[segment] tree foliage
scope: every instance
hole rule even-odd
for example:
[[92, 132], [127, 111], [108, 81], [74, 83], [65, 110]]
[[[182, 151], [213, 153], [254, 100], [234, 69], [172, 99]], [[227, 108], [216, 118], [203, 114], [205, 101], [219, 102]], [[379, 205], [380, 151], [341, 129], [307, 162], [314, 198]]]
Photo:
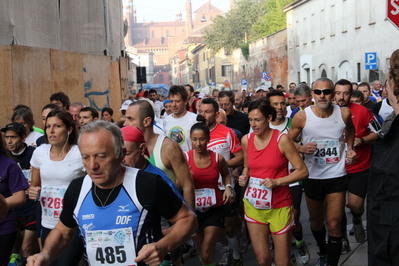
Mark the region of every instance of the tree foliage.
[[247, 40], [254, 40], [260, 37], [269, 35], [286, 27], [286, 21], [285, 14], [282, 9], [286, 5], [294, 1], [295, 0], [239, 0], [235, 9], [231, 10], [222, 16], [220, 15], [214, 18], [212, 26], [205, 31], [204, 37], [204, 41], [209, 48], [216, 52], [223, 48], [227, 51], [230, 51], [240, 47], [247, 47], [242, 45], [242, 44], [247, 42]]
[[264, 8], [266, 12], [257, 22], [252, 29], [255, 36], [266, 36], [276, 32], [285, 28], [286, 28], [286, 15], [284, 11], [283, 12], [283, 7], [293, 2], [293, 0], [268, 0], [264, 2]]
[[220, 15], [214, 18], [212, 26], [205, 31], [204, 39], [207, 46], [216, 52], [223, 48], [228, 51], [238, 48], [244, 42], [245, 36], [250, 34], [252, 26], [255, 24], [258, 18], [265, 14], [263, 2], [262, 0], [241, 0], [237, 3], [237, 7], [222, 16]]

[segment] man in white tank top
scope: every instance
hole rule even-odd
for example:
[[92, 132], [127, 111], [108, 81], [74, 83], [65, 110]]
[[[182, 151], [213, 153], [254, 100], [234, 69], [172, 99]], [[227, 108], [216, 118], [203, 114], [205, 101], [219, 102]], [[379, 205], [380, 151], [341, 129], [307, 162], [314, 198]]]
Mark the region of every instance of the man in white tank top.
[[[308, 107], [303, 111], [298, 112], [294, 118], [288, 135], [295, 141], [301, 132], [304, 145], [297, 145], [298, 151], [304, 154], [309, 173], [309, 179], [303, 182], [311, 223], [311, 230], [320, 248], [318, 265], [337, 265], [340, 257], [342, 245], [341, 221], [344, 210], [345, 198], [345, 192], [347, 188], [347, 180], [345, 167], [344, 130], [348, 146], [346, 154], [348, 162], [353, 162], [356, 158], [356, 153], [353, 148], [355, 135], [355, 130], [352, 122], [350, 109], [332, 105], [334, 83], [326, 78], [320, 78], [313, 84], [312, 95], [317, 105]], [[328, 225], [328, 245], [325, 241], [326, 229], [324, 223], [324, 216]], [[324, 215], [324, 206], [326, 206], [326, 212]]]
[[181, 149], [177, 143], [171, 140], [164, 135], [156, 134], [153, 129], [154, 118], [155, 114], [149, 103], [145, 101], [138, 101], [131, 104], [126, 111], [126, 118], [124, 126], [135, 126], [142, 130], [146, 142], [150, 157], [149, 159], [151, 163], [159, 168], [167, 174], [168, 176], [177, 186], [183, 192], [185, 201], [194, 209], [194, 187], [190, 171]]

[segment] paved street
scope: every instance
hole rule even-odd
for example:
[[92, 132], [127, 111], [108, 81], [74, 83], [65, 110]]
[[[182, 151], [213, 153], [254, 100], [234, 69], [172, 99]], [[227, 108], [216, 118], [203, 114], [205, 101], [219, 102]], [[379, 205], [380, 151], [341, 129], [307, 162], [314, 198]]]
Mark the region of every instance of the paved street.
[[[357, 243], [354, 237], [349, 235], [349, 231], [352, 226], [350, 223], [347, 227], [348, 229], [348, 237], [352, 251], [347, 254], [343, 255], [342, 254], [339, 265], [350, 266], [363, 266], [367, 265], [367, 242], [361, 244]], [[304, 233], [304, 237], [309, 249], [311, 255], [311, 259], [308, 265], [311, 266], [317, 265], [316, 264], [318, 257], [317, 253], [318, 249], [317, 245], [311, 233], [308, 218], [308, 214], [305, 199], [303, 195], [302, 205], [302, 209], [301, 222], [303, 226]], [[256, 261], [254, 253], [251, 244], [245, 254], [244, 252], [244, 266], [257, 266]], [[192, 258], [185, 263], [186, 266], [199, 266], [198, 256]], [[221, 248], [220, 243], [218, 243], [216, 253], [216, 263], [220, 260], [221, 256]], [[350, 212], [348, 208], [346, 208], [346, 211], [348, 223], [352, 220]], [[298, 256], [295, 245], [293, 245], [293, 250], [295, 255]], [[366, 225], [365, 220], [365, 215], [363, 215], [363, 224]], [[301, 265], [298, 260], [298, 265]]]

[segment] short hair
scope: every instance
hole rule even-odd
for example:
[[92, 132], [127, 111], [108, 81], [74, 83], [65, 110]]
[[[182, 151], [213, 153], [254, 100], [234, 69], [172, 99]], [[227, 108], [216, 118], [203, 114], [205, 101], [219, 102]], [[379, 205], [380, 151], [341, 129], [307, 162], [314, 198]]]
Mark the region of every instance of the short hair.
[[284, 94], [280, 91], [278, 90], [274, 90], [272, 91], [267, 94], [266, 98], [270, 100], [270, 97], [276, 96], [280, 96], [285, 98]]
[[218, 99], [225, 97], [229, 97], [229, 101], [234, 104], [235, 103], [234, 94], [232, 91], [220, 91], [218, 95]]
[[87, 106], [83, 103], [78, 101], [74, 101], [76, 102], [71, 103], [70, 107], [76, 107], [81, 106], [79, 107], [84, 108]]
[[284, 87], [280, 84], [279, 83], [276, 87], [276, 89], [282, 88]]
[[258, 99], [250, 103], [248, 109], [248, 113], [249, 113], [253, 110], [258, 109], [262, 114], [265, 118], [268, 118], [270, 114], [272, 117], [272, 121], [274, 121], [276, 117], [276, 112], [275, 108], [271, 106], [270, 101], [266, 98], [262, 97], [264, 98]]
[[210, 132], [209, 128], [206, 124], [206, 120], [204, 116], [200, 115], [197, 115], [197, 123], [196, 123], [191, 127], [190, 131], [190, 135], [196, 130], [200, 130], [204, 132], [208, 139], [210, 139]]
[[364, 95], [361, 91], [357, 90], [354, 90], [352, 93], [351, 97], [358, 98], [360, 98], [363, 103], [364, 100]]
[[52, 94], [50, 97], [50, 102], [55, 101], [59, 101], [64, 105], [67, 110], [69, 110], [70, 102], [69, 97], [63, 92], [59, 92]]
[[291, 84], [296, 85], [296, 83], [295, 82], [291, 82], [289, 85], [293, 85]]
[[124, 141], [122, 133], [122, 132], [119, 127], [118, 127], [112, 123], [111, 123], [104, 121], [101, 120], [97, 121], [93, 121], [86, 123], [83, 127], [82, 125], [78, 140], [78, 145], [80, 144], [80, 140], [82, 135], [85, 133], [93, 133], [98, 132], [102, 130], [107, 131], [111, 133], [113, 144], [116, 159], [121, 158], [123, 158], [124, 154], [123, 155]]
[[187, 87], [185, 86], [189, 87], [190, 92], [194, 92], [194, 87], [193, 86], [189, 84], [185, 84], [184, 87]]
[[339, 79], [341, 80], [338, 80], [335, 84], [333, 88], [333, 90], [334, 92], [337, 85], [345, 86], [349, 86], [351, 95], [353, 91], [353, 87], [352, 84], [349, 80], [343, 79]]
[[[75, 123], [72, 116], [68, 111], [63, 109], [64, 108], [58, 108], [51, 111], [50, 111], [46, 118], [46, 122], [45, 125], [47, 124], [47, 120], [52, 117], [56, 117], [60, 119], [69, 131], [71, 127], [73, 131], [69, 134], [68, 141], [69, 144], [72, 145], [76, 144], [78, 133]], [[47, 130], [45, 130], [45, 138], [48, 142], [47, 131]]]
[[16, 105], [13, 110], [13, 112], [17, 111], [19, 109], [23, 109], [23, 108], [31, 110], [31, 108], [29, 106], [21, 104], [17, 105]]
[[368, 82], [362, 82], [358, 85], [358, 89], [360, 87], [367, 87], [370, 92], [371, 88]]
[[317, 80], [313, 83], [312, 84], [312, 88], [314, 83], [315, 84], [317, 82], [329, 82], [330, 84], [330, 88], [333, 89], [334, 89], [334, 84], [331, 79], [324, 77], [323, 77], [316, 79]]
[[215, 113], [218, 112], [219, 108], [219, 106], [217, 102], [212, 98], [204, 98], [201, 103], [201, 105], [204, 104], [212, 104], [213, 110], [214, 108]]
[[295, 89], [294, 91], [294, 95], [295, 97], [299, 96], [303, 96], [304, 95], [308, 97], [311, 97], [311, 90], [309, 86], [307, 84], [303, 83], [299, 83]]
[[138, 113], [140, 121], [141, 124], [146, 117], [150, 117], [151, 119], [151, 125], [153, 125], [154, 121], [155, 114], [154, 113], [154, 109], [151, 104], [148, 101], [142, 100], [131, 103], [129, 106], [139, 106]]
[[56, 104], [52, 103], [48, 103], [50, 104], [47, 104], [42, 108], [42, 112], [47, 109], [51, 109], [52, 110], [62, 108]]
[[154, 89], [150, 89], [149, 92], [149, 94], [154, 93], [158, 94], [156, 93], [158, 92]]
[[217, 89], [213, 89], [212, 91], [212, 95], [214, 92], [219, 92], [217, 93], [221, 92]]
[[112, 108], [106, 107], [102, 109], [101, 113], [103, 116], [104, 112], [108, 112], [111, 116], [113, 116], [113, 112], [114, 113]]
[[33, 113], [31, 109], [23, 108], [19, 108], [21, 109], [17, 109], [13, 114], [11, 120], [13, 121], [11, 122], [16, 122], [16, 120], [22, 119], [26, 123], [29, 125], [30, 131], [33, 131], [33, 125], [35, 124], [34, 122]]
[[95, 108], [91, 107], [87, 107], [83, 108], [79, 111], [82, 112], [90, 112], [92, 117], [94, 118], [92, 119], [96, 118], [99, 118], [99, 114], [97, 110]]
[[188, 94], [184, 86], [180, 85], [172, 85], [169, 90], [169, 97], [168, 95], [169, 99], [171, 95], [176, 95], [180, 94], [182, 98], [183, 101], [186, 101], [188, 98]]

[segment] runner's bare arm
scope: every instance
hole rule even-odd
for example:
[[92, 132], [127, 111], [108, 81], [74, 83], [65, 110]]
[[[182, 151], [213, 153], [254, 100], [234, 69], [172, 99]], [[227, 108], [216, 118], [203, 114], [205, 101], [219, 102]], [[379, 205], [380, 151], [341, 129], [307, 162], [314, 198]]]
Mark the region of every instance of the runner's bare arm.
[[39, 198], [41, 187], [40, 170], [34, 167], [32, 167], [32, 171], [30, 187], [28, 191], [29, 197], [29, 198], [33, 200], [37, 200]]
[[176, 179], [181, 187], [182, 187], [184, 199], [185, 199], [192, 209], [195, 209], [195, 204], [194, 187], [193, 182], [188, 165], [186, 161], [183, 153], [179, 145], [168, 139], [164, 141], [162, 149], [162, 160], [167, 168], [172, 169], [176, 175]]
[[164, 257], [168, 252], [175, 249], [181, 245], [192, 236], [192, 234], [196, 232], [198, 227], [198, 223], [196, 218], [193, 212], [189, 210], [186, 204], [182, 203], [182, 206], [176, 215], [172, 219], [168, 220], [174, 224], [174, 225], [168, 234], [161, 239], [157, 242], [145, 245], [143, 247], [138, 253], [138, 255], [135, 260], [135, 262], [144, 261], [148, 265], [153, 266], [157, 266], [161, 264]]
[[77, 228], [72, 228], [66, 227], [60, 220], [55, 228], [51, 231], [49, 235], [46, 239], [45, 244], [41, 252], [32, 256], [28, 257], [27, 266], [45, 266], [50, 265], [51, 262], [57, 258], [62, 254], [64, 250], [66, 250], [74, 233]]
[[245, 187], [249, 178], [250, 173], [248, 165], [248, 158], [246, 150], [247, 152], [248, 139], [248, 135], [244, 135], [241, 141], [242, 146], [242, 150], [244, 154], [244, 167], [242, 173], [239, 177], [238, 181], [240, 186]]
[[299, 111], [293, 118], [291, 126], [288, 132], [288, 135], [292, 140], [298, 152], [308, 154], [313, 154], [315, 151], [317, 147], [316, 143], [312, 142], [308, 143], [304, 143], [304, 145], [300, 145], [296, 142], [298, 137], [305, 125], [306, 121], [306, 115], [305, 111]]
[[356, 153], [354, 150], [355, 130], [355, 128], [352, 121], [351, 115], [352, 115], [350, 110], [348, 109], [350, 108], [341, 108], [341, 113], [343, 120], [344, 121], [346, 125], [345, 132], [345, 136], [347, 143], [347, 158], [349, 162], [356, 160]]

